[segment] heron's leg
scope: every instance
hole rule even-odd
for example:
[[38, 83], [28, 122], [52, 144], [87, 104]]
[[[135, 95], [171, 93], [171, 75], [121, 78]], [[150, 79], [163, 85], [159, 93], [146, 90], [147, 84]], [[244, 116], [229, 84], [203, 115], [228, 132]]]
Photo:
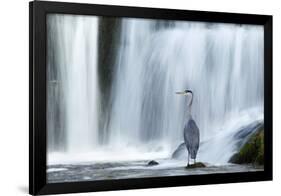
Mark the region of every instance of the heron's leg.
[[194, 164], [196, 164], [196, 157], [194, 160]]
[[189, 166], [189, 158], [190, 154], [188, 152], [188, 162], [187, 166]]

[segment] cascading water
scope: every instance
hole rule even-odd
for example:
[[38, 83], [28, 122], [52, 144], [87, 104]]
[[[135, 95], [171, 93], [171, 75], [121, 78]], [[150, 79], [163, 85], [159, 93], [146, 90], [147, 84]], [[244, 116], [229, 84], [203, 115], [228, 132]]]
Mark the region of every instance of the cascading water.
[[143, 153], [143, 148], [148, 151], [160, 152], [161, 156], [168, 157], [172, 152], [183, 140], [183, 128], [186, 121], [187, 99], [176, 95], [176, 91], [187, 89], [192, 89], [194, 93], [194, 99], [192, 109], [192, 114], [200, 129], [201, 141], [209, 141], [199, 152], [199, 159], [209, 162], [220, 163], [226, 163], [235, 150], [235, 141], [231, 141], [233, 133], [249, 123], [254, 121], [263, 119], [263, 28], [259, 26], [224, 24], [216, 24], [193, 22], [167, 22], [142, 19], [124, 19], [122, 26], [122, 37], [117, 64], [115, 69], [116, 73], [112, 93], [112, 111], [109, 126], [109, 143], [120, 149], [126, 149], [131, 146], [140, 149], [139, 156]]
[[[199, 128], [202, 143], [197, 157], [203, 161], [215, 163], [226, 163], [235, 150], [235, 143], [232, 136], [242, 127], [255, 121], [263, 121], [263, 27], [251, 25], [217, 24], [196, 22], [162, 21], [142, 19], [122, 19], [121, 34], [114, 66], [114, 73], [111, 88], [111, 92], [107, 108], [108, 114], [102, 125], [98, 126], [99, 118], [99, 86], [97, 78], [97, 71], [98, 19], [94, 17], [66, 16], [52, 15], [48, 21], [49, 28], [48, 39], [49, 47], [48, 64], [48, 149], [52, 160], [54, 152], [76, 152], [82, 156], [76, 157], [80, 161], [96, 161], [129, 160], [169, 158], [172, 153], [183, 140], [183, 129], [186, 119], [187, 99], [174, 94], [178, 90], [192, 89], [194, 93], [194, 99], [191, 113]], [[102, 144], [98, 140], [100, 131], [104, 131], [107, 142]], [[81, 155], [92, 151], [92, 155], [83, 156]]]
[[98, 106], [99, 92], [97, 74], [97, 47], [98, 17], [93, 17], [50, 14], [47, 19], [48, 23], [48, 70], [47, 75], [48, 85], [47, 83], [48, 90], [47, 94], [48, 98], [47, 112], [48, 124], [47, 122], [48, 145], [49, 152], [58, 152], [63, 151], [67, 153], [82, 152], [92, 151], [97, 144], [98, 122]]

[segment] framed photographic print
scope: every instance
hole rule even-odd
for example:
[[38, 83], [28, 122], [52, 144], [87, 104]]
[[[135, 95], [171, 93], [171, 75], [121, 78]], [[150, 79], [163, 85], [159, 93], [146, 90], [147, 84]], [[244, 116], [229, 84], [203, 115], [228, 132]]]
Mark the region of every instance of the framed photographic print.
[[33, 1], [29, 3], [30, 9], [30, 169], [30, 194], [46, 194], [179, 186], [268, 180], [272, 180], [272, 16], [260, 15], [129, 7], [54, 2]]

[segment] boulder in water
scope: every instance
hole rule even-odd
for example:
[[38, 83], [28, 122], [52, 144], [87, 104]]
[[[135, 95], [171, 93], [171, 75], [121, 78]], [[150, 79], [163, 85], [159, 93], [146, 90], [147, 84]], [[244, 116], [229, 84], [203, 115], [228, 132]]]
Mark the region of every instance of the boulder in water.
[[205, 164], [201, 162], [196, 162], [198, 163], [187, 165], [189, 166], [186, 166], [187, 169], [200, 168], [204, 168], [207, 166]]
[[230, 163], [241, 164], [249, 164], [249, 163], [257, 165], [263, 165], [264, 163], [264, 129], [262, 125], [256, 132], [252, 134], [242, 146], [237, 153], [232, 156], [229, 161]]
[[234, 136], [233, 138], [236, 142], [237, 140], [237, 145], [236, 143], [238, 149], [241, 149], [243, 145], [248, 142], [249, 138], [263, 127], [263, 123], [259, 121], [255, 121], [248, 125], [241, 128], [240, 129]]
[[152, 166], [159, 165], [159, 163], [157, 161], [153, 160], [151, 161], [149, 161], [147, 165], [148, 166]]

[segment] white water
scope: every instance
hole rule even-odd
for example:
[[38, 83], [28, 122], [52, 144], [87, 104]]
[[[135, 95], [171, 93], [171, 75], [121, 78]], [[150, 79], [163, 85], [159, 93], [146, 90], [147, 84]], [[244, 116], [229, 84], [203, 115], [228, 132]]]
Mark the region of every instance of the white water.
[[[77, 153], [90, 151], [96, 146], [98, 134], [98, 105], [99, 93], [97, 73], [97, 48], [98, 18], [96, 17], [61, 15], [52, 15], [48, 16], [49, 43], [50, 51], [49, 55], [53, 55], [56, 72], [48, 71], [49, 88], [48, 95], [48, 101], [50, 101], [48, 107], [48, 122], [47, 126], [49, 135], [48, 138], [52, 143], [52, 137], [57, 137], [60, 135], [55, 131], [59, 131], [55, 128], [57, 120], [61, 122], [61, 129], [66, 129], [65, 142], [59, 141], [61, 143], [65, 143], [64, 148], [66, 152], [71, 153], [77, 152]], [[54, 116], [54, 109], [59, 109], [60, 116]], [[55, 148], [51, 145], [59, 145], [50, 143], [50, 149]], [[54, 66], [49, 60], [48, 66]], [[51, 89], [59, 89], [54, 93]]]
[[129, 19], [123, 21], [123, 34], [117, 67], [112, 99], [113, 107], [110, 125], [110, 143], [120, 149], [130, 146], [140, 146], [153, 144], [156, 148], [167, 150], [167, 154], [171, 153], [182, 140], [182, 133], [185, 121], [186, 107], [187, 102], [186, 98], [175, 95], [176, 90], [192, 89], [194, 93], [194, 99], [192, 109], [192, 114], [200, 129], [201, 141], [205, 141], [215, 137], [220, 136], [203, 152], [199, 153], [199, 159], [209, 162], [226, 162], [233, 152], [233, 146], [228, 148], [229, 143], [228, 134], [253, 121], [263, 119], [263, 28], [259, 26], [244, 26], [223, 24], [209, 25], [205, 23], [195, 23], [175, 22], [170, 28], [155, 29], [156, 22], [148, 20], [141, 20]]
[[[59, 68], [64, 73], [61, 79], [65, 91], [65, 100], [59, 103], [66, 104], [66, 119], [67, 151], [56, 150], [49, 157], [49, 163], [104, 161], [121, 161], [169, 158], [171, 154], [183, 140], [183, 131], [187, 106], [187, 99], [174, 93], [179, 90], [192, 89], [194, 93], [194, 99], [192, 109], [192, 115], [200, 130], [200, 140], [209, 142], [199, 150], [198, 159], [206, 162], [220, 164], [226, 163], [236, 149], [231, 137], [239, 128], [257, 120], [263, 121], [263, 30], [261, 26], [222, 24], [211, 24], [195, 22], [180, 22], [158, 23], [152, 20], [138, 19], [123, 19], [120, 44], [118, 51], [118, 57], [114, 66], [114, 74], [109, 107], [109, 118], [105, 120], [105, 124], [97, 128], [98, 116], [98, 101], [99, 97], [96, 70], [97, 66], [97, 19], [93, 17], [75, 17], [66, 16], [61, 24], [56, 22], [59, 33], [55, 36], [60, 36], [63, 54], [60, 54]], [[108, 143], [102, 146], [98, 142], [98, 129], [108, 133], [107, 137]], [[48, 125], [55, 123], [48, 120]]]

